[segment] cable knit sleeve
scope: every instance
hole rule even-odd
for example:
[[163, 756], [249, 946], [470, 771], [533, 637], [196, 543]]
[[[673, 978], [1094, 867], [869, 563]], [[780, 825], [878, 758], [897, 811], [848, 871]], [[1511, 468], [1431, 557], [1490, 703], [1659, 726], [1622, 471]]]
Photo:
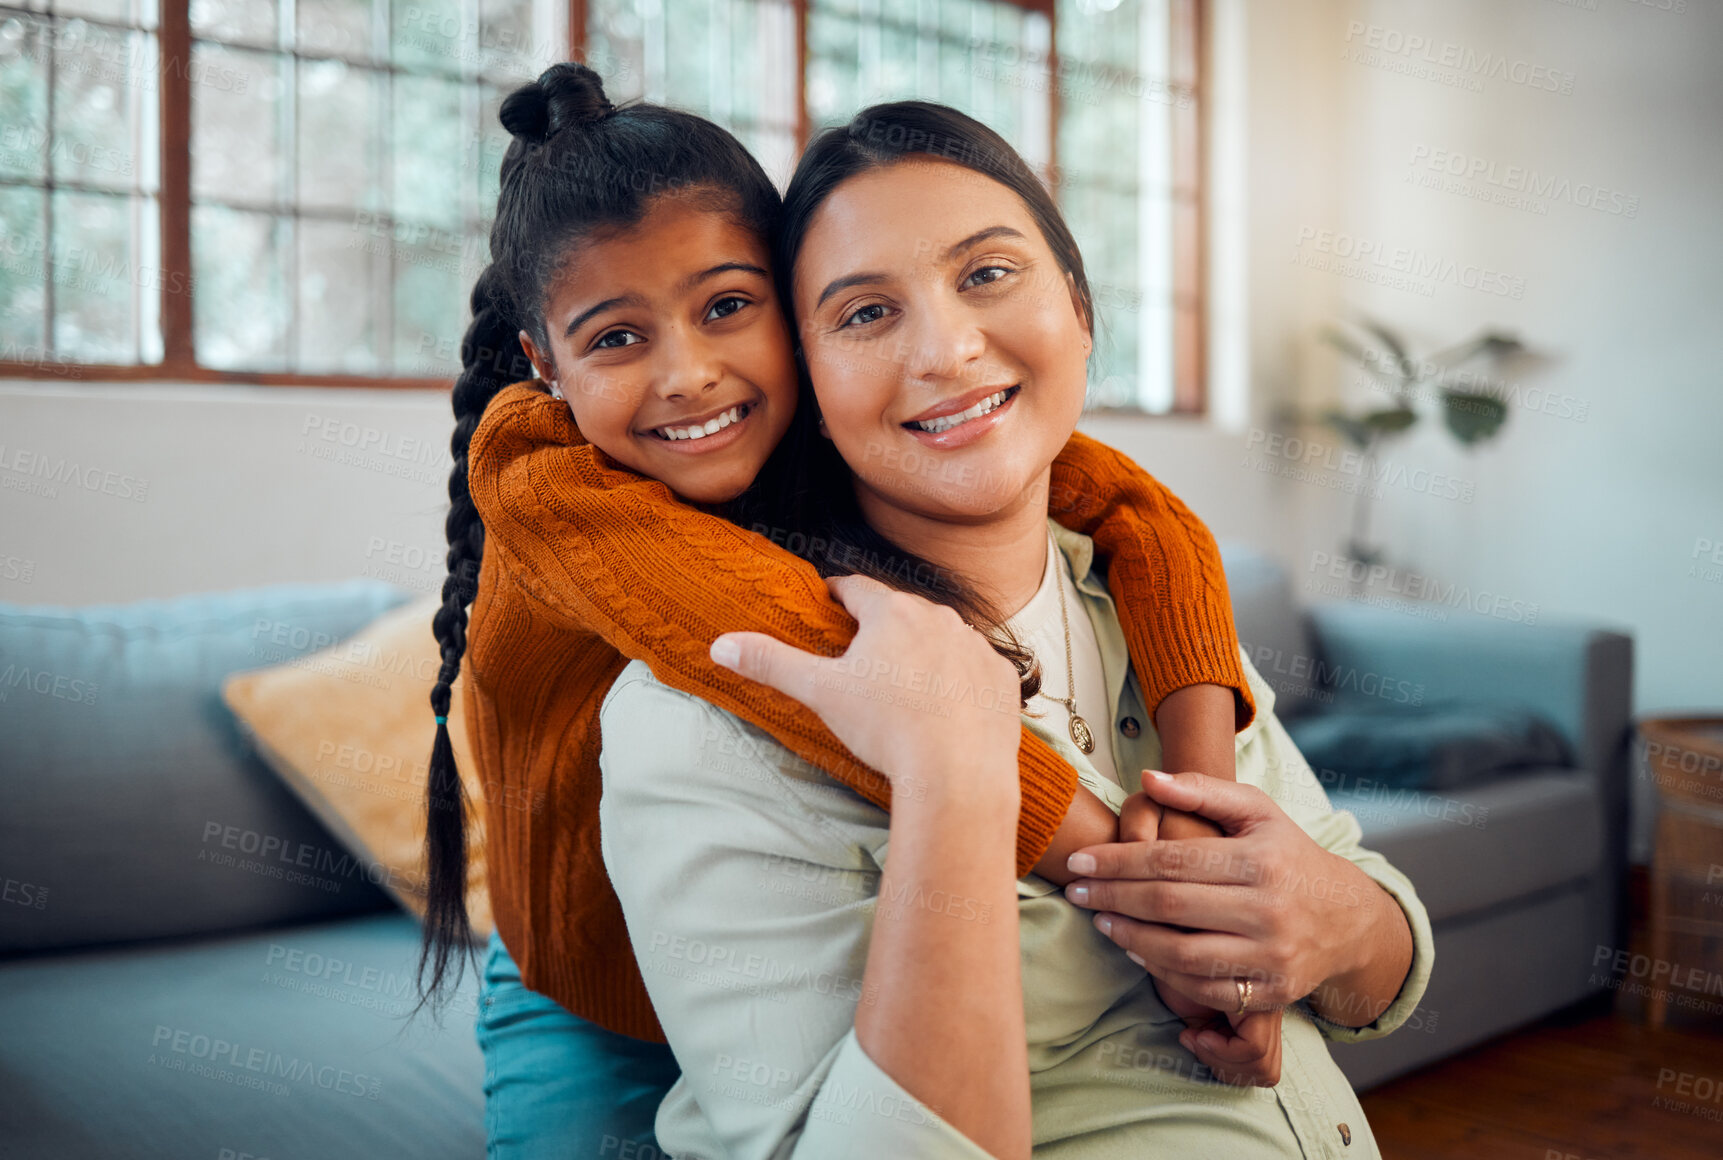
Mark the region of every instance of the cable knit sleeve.
[[[580, 436], [565, 405], [530, 387], [516, 384], [493, 399], [468, 446], [468, 487], [486, 529], [485, 552], [503, 557], [505, 575], [548, 617], [573, 629], [595, 632], [625, 657], [645, 661], [664, 684], [694, 695], [770, 733], [794, 753], [881, 806], [889, 806], [889, 780], [853, 756], [808, 708], [769, 688], [742, 678], [708, 659], [709, 643], [724, 631], [758, 631], [817, 654], [836, 656], [846, 648], [857, 627], [812, 566], [759, 535], [677, 501], [666, 486], [622, 468]], [[1023, 787], [1017, 873], [1025, 874], [1040, 860], [1067, 813], [1078, 784], [1075, 771], [1027, 729], [1019, 746]]]
[[1167, 695], [1193, 684], [1219, 684], [1235, 692], [1236, 730], [1243, 730], [1255, 717], [1255, 703], [1240, 664], [1237, 637], [1219, 551], [1209, 530], [1175, 495], [1122, 453], [1080, 433], [1074, 433], [1052, 468], [1049, 514], [1063, 525], [1090, 536], [1108, 562], [1109, 587], [1119, 607], [1121, 624], [1150, 715]]

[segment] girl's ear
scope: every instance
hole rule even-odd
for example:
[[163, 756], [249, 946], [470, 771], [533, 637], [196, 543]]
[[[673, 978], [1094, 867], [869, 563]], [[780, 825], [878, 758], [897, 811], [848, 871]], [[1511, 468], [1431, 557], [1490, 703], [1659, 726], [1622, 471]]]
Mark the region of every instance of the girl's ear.
[[563, 397], [557, 383], [554, 366], [548, 356], [548, 352], [540, 352], [530, 335], [524, 329], [517, 335], [523, 350], [533, 365], [535, 377], [548, 385], [552, 396], [560, 400]]

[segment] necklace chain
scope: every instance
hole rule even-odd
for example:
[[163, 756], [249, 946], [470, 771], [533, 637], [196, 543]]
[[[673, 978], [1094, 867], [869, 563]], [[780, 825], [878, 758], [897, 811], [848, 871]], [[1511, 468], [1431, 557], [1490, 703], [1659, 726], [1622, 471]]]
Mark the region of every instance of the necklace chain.
[[[1055, 580], [1064, 635], [1068, 697], [1061, 698], [1043, 693], [1049, 699], [1061, 703], [1067, 708], [1069, 716], [1069, 730], [1072, 740], [1083, 753], [1088, 754], [1095, 750], [1095, 739], [1088, 724], [1077, 711], [1076, 707], [1072, 642], [1064, 585], [1064, 568], [1062, 560], [1055, 556]], [[1049, 552], [1058, 553], [1057, 543], [1050, 541]]]

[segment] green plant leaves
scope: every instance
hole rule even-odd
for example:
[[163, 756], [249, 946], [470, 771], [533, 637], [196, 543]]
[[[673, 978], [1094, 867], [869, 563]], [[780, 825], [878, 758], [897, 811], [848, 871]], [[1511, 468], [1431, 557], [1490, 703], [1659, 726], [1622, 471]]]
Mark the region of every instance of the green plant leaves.
[[1442, 395], [1443, 418], [1446, 427], [1462, 445], [1472, 446], [1495, 435], [1505, 422], [1508, 411], [1506, 403], [1499, 398], [1481, 393], [1443, 390]]
[[1330, 409], [1321, 416], [1322, 422], [1337, 431], [1349, 442], [1361, 449], [1367, 448], [1379, 436], [1396, 434], [1405, 431], [1417, 422], [1418, 414], [1408, 407], [1403, 406], [1355, 415], [1349, 415], [1336, 409]]

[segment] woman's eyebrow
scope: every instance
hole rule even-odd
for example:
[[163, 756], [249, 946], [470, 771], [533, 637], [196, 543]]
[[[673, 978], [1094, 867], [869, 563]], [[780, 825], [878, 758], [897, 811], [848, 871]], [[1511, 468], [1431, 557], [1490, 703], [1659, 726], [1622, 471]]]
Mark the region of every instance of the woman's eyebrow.
[[851, 287], [886, 280], [886, 274], [874, 272], [863, 272], [838, 278], [829, 283], [821, 293], [815, 307], [816, 311], [833, 295]]
[[1026, 240], [1021, 232], [1009, 226], [997, 225], [979, 231], [947, 248], [943, 257], [948, 260], [955, 255], [982, 242], [996, 238], [1006, 237], [1021, 240]]
[[[948, 247], [944, 252], [943, 260], [948, 260], [955, 255], [985, 241], [997, 238], [1009, 238], [1025, 240], [1021, 232], [1010, 226], [996, 225], [979, 231]], [[833, 280], [821, 293], [815, 305], [816, 310], [833, 295], [845, 289], [858, 285], [886, 280], [886, 275], [881, 273], [865, 272], [850, 275]]]

